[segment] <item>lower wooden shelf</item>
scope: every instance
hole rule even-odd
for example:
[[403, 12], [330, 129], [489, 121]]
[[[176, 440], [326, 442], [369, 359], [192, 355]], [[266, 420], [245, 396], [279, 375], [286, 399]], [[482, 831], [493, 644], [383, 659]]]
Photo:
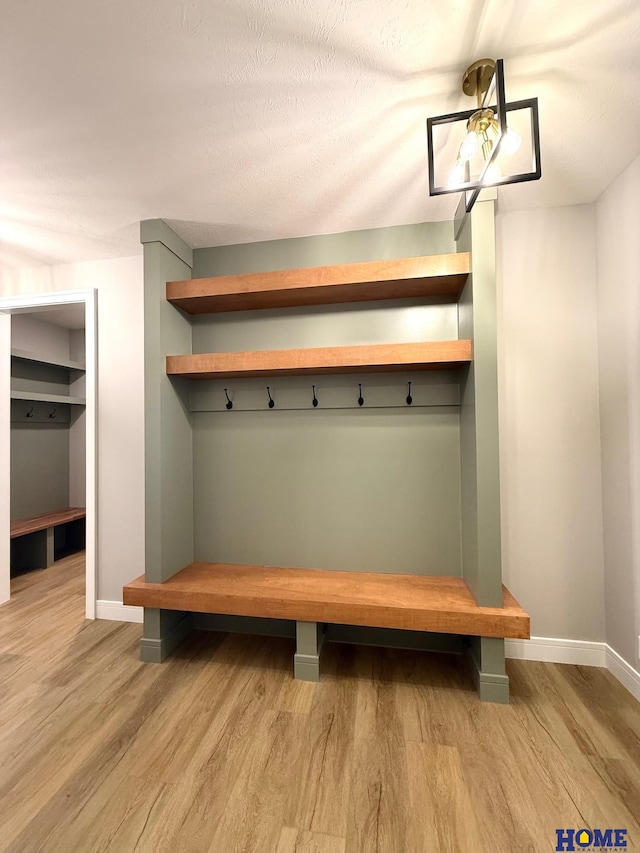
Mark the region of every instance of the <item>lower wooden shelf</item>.
[[430, 342], [262, 351], [212, 353], [166, 356], [166, 374], [193, 379], [212, 379], [311, 374], [341, 374], [454, 368], [470, 362], [472, 357], [472, 345], [470, 340], [451, 340]]
[[164, 583], [148, 583], [143, 576], [124, 587], [123, 604], [152, 608], [388, 628], [491, 637], [530, 638], [530, 618], [508, 590], [503, 587], [503, 608], [478, 607], [464, 579], [455, 577], [350, 572], [197, 562], [189, 565]]

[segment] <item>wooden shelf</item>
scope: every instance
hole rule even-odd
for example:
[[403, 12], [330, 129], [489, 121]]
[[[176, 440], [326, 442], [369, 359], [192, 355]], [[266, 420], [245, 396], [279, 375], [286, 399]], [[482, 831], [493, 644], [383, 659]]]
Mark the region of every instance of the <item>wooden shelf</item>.
[[74, 396], [44, 393], [45, 392], [16, 390], [12, 389], [10, 393], [11, 399], [35, 402], [39, 402], [76, 405], [86, 405], [86, 399]]
[[191, 379], [212, 379], [334, 373], [342, 374], [455, 368], [470, 362], [472, 355], [471, 341], [466, 340], [432, 342], [265, 351], [216, 353], [170, 356], [166, 358], [166, 371], [168, 375], [185, 377]]
[[62, 510], [34, 517], [12, 521], [10, 527], [10, 538], [16, 538], [27, 534], [46, 529], [86, 517], [86, 509], [77, 507]]
[[64, 368], [70, 370], [85, 371], [85, 364], [68, 359], [46, 358], [30, 352], [13, 348], [11, 350], [11, 357], [22, 361], [26, 361], [49, 366]]
[[235, 275], [167, 282], [166, 295], [168, 301], [190, 314], [210, 313], [408, 298], [448, 297], [452, 302], [457, 300], [470, 272], [470, 255], [466, 253], [431, 256]]
[[191, 564], [164, 583], [148, 583], [141, 577], [124, 587], [123, 600], [125, 605], [188, 611], [413, 630], [491, 637], [529, 638], [529, 617], [507, 589], [503, 587], [503, 608], [478, 607], [464, 579], [453, 577], [348, 572], [199, 562]]

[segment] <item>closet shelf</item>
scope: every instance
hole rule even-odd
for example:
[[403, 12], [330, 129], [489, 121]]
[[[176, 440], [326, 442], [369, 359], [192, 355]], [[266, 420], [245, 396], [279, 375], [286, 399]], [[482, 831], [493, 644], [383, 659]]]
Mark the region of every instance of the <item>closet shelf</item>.
[[212, 379], [298, 375], [309, 374], [344, 374], [456, 368], [470, 362], [472, 357], [472, 345], [470, 340], [455, 340], [431, 342], [263, 351], [213, 353], [170, 356], [166, 357], [166, 373], [171, 376], [180, 376], [190, 379]]
[[167, 282], [166, 295], [168, 301], [188, 313], [195, 314], [345, 303], [394, 299], [443, 297], [452, 302], [456, 302], [471, 270], [470, 253], [454, 253], [450, 254], [253, 273]]
[[143, 607], [316, 622], [428, 631], [489, 637], [529, 638], [529, 617], [508, 590], [503, 586], [503, 607], [481, 607], [477, 605], [465, 581], [459, 577], [352, 572], [199, 562], [190, 564], [163, 583], [146, 582], [143, 575], [123, 588], [123, 604]]
[[10, 394], [11, 399], [16, 400], [62, 404], [79, 405], [86, 405], [86, 399], [82, 397], [44, 393], [37, 391], [12, 390]]
[[56, 358], [44, 357], [28, 351], [12, 348], [11, 351], [11, 357], [22, 361], [27, 361], [54, 367], [59, 367], [71, 370], [75, 370], [84, 372], [86, 368], [84, 364], [73, 360]]

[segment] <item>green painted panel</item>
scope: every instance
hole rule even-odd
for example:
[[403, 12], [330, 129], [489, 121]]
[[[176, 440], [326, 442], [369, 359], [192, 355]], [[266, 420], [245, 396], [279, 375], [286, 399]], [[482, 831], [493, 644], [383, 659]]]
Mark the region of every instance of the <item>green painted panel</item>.
[[427, 255], [452, 253], [456, 251], [453, 235], [453, 222], [441, 222], [421, 223], [358, 231], [198, 249], [193, 251], [193, 278], [201, 277], [358, 262]]
[[10, 512], [12, 520], [26, 518], [59, 510], [69, 506], [69, 424], [42, 423], [38, 424], [11, 425], [11, 495]]
[[193, 249], [181, 238], [161, 219], [154, 219], [152, 220], [145, 220], [140, 222], [140, 240], [142, 244], [155, 243], [161, 243], [181, 260], [190, 268], [193, 266]]
[[195, 559], [200, 560], [348, 570], [447, 575], [460, 575], [460, 473], [458, 408], [406, 409], [389, 410], [316, 410], [204, 413], [193, 414], [194, 452]]
[[193, 560], [193, 497], [191, 419], [189, 411], [189, 391], [186, 381], [171, 381], [166, 375], [165, 355], [191, 352], [191, 327], [187, 319], [165, 301], [166, 280], [190, 277], [190, 268], [161, 242], [151, 242], [144, 245], [145, 355], [145, 417], [146, 559], [145, 574], [150, 581], [164, 581]]
[[472, 274], [463, 291], [458, 307], [460, 337], [473, 339], [474, 355], [473, 364], [461, 373], [460, 444], [461, 459], [462, 555], [463, 574], [478, 603], [485, 606], [502, 606], [502, 590], [499, 466], [498, 399], [496, 337], [497, 333], [494, 208], [494, 201], [484, 201], [476, 204], [460, 236], [459, 249], [472, 251]]
[[249, 350], [362, 345], [443, 340], [452, 340], [458, 338], [458, 320], [456, 304], [418, 304], [414, 301], [401, 301], [361, 303], [353, 306], [323, 306], [263, 311], [248, 311], [200, 316], [193, 321], [193, 352], [217, 352]]

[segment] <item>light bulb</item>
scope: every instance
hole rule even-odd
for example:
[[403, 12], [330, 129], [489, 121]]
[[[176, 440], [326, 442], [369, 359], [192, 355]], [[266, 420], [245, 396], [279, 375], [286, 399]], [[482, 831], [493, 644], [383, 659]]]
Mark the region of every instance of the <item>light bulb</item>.
[[497, 181], [502, 177], [502, 173], [499, 166], [495, 163], [492, 163], [487, 170], [483, 178], [483, 184], [490, 184]]
[[450, 188], [456, 187], [465, 182], [465, 165], [462, 160], [458, 159], [455, 164], [450, 174], [448, 184]]
[[502, 139], [500, 147], [500, 152], [509, 155], [515, 154], [521, 145], [521, 137], [517, 132], [508, 128], [506, 133]]
[[466, 136], [460, 147], [459, 154], [459, 158], [464, 161], [471, 160], [477, 155], [479, 148], [478, 134], [474, 131], [470, 131]]

